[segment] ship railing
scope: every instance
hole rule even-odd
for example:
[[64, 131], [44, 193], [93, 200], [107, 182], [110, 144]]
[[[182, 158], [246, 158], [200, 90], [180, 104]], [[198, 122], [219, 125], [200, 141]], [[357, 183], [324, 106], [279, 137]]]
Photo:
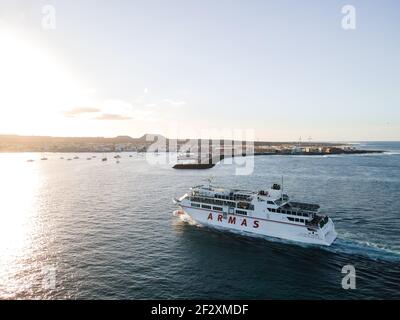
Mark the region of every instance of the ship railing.
[[216, 199], [212, 197], [198, 196], [192, 196], [188, 198], [190, 199], [188, 200], [199, 203], [205, 203], [215, 205], [223, 206], [225, 205], [231, 207], [236, 207], [236, 203], [232, 201], [228, 201], [221, 199]]
[[[285, 212], [283, 213], [288, 214], [294, 216], [296, 216], [304, 218], [309, 218], [313, 219], [315, 213], [313, 212], [303, 210], [299, 209], [283, 209]], [[282, 208], [281, 211], [282, 212]]]
[[299, 202], [295, 202], [291, 201], [289, 205], [295, 208], [298, 208], [302, 210], [316, 212], [320, 207], [319, 205], [315, 204], [305, 203]]

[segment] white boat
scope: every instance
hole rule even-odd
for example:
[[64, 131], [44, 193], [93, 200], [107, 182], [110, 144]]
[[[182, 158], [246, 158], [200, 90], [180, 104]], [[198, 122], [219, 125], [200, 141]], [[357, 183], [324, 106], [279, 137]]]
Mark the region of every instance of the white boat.
[[330, 246], [337, 236], [333, 222], [327, 215], [319, 213], [320, 205], [290, 201], [289, 196], [284, 194], [280, 184], [275, 184], [269, 189], [256, 192], [218, 187], [210, 185], [202, 185], [191, 188], [189, 192], [178, 199], [173, 200], [180, 207], [179, 214], [186, 215], [195, 222], [202, 225], [261, 235], [305, 243]]

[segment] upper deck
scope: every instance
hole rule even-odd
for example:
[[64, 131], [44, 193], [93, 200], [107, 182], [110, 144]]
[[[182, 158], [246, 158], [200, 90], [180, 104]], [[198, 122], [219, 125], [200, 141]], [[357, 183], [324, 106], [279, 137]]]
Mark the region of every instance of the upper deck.
[[237, 207], [239, 214], [252, 215], [256, 216], [264, 212], [268, 212], [272, 214], [283, 214], [289, 216], [296, 216], [295, 221], [300, 216], [302, 220], [312, 220], [315, 216], [319, 209], [319, 205], [300, 202], [296, 202], [290, 201], [289, 196], [283, 193], [279, 185], [274, 184], [272, 188], [255, 192], [246, 190], [234, 189], [230, 189], [208, 185], [208, 186], [201, 185], [191, 188], [190, 193], [186, 195], [186, 199], [193, 203], [192, 206], [197, 206], [196, 203], [203, 208], [208, 208], [211, 204], [217, 211], [225, 211], [224, 207], [233, 209]]
[[201, 185], [191, 188], [190, 196], [208, 197], [227, 200], [232, 201], [244, 201], [251, 202], [255, 200], [255, 199], [275, 201], [281, 200], [281, 204], [288, 201], [289, 197], [285, 194], [275, 185], [267, 191], [263, 190], [256, 192], [251, 191], [247, 190], [235, 189], [230, 189], [208, 185], [208, 186]]

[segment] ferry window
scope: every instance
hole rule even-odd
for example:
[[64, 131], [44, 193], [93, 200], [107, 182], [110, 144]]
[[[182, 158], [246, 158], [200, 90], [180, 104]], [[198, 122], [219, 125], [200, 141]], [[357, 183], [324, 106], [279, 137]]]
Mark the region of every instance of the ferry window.
[[207, 205], [203, 205], [200, 207], [207, 209], [211, 209], [211, 206]]
[[247, 215], [247, 212], [245, 211], [240, 210], [236, 210], [236, 213], [242, 215]]
[[219, 211], [223, 211], [224, 210], [220, 207], [215, 207], [214, 205], [213, 210]]
[[281, 213], [281, 210], [279, 209], [276, 210], [277, 213]]
[[271, 209], [272, 212], [276, 212], [276, 209]]
[[289, 221], [294, 221], [294, 218], [288, 217]]
[[272, 201], [267, 201], [267, 205], [268, 204], [274, 205], [275, 203]]
[[299, 219], [297, 218], [295, 218], [295, 222], [299, 222]]
[[200, 207], [200, 204], [195, 203], [191, 203], [191, 206], [194, 207]]
[[286, 210], [281, 210], [281, 213], [286, 214]]

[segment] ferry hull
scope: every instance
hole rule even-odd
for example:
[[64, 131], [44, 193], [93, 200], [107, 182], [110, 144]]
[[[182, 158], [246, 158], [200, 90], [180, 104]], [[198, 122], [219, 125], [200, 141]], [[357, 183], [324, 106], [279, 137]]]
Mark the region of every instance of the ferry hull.
[[297, 225], [283, 222], [246, 216], [241, 216], [230, 214], [183, 206], [180, 206], [182, 210], [196, 222], [202, 225], [219, 228], [221, 228], [232, 231], [238, 231], [282, 239], [304, 243], [329, 246], [333, 243], [337, 236], [332, 220], [330, 219], [322, 229], [320, 228], [313, 231], [309, 230], [306, 226]]

